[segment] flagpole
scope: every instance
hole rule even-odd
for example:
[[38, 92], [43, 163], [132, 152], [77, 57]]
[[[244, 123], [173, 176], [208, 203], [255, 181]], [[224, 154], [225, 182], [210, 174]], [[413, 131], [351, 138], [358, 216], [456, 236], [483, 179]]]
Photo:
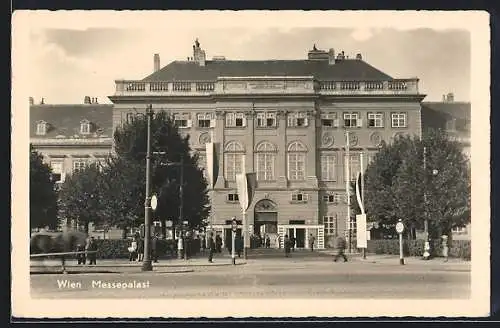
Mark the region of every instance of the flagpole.
[[347, 213], [348, 235], [348, 239], [349, 243], [348, 248], [350, 254], [351, 251], [351, 247], [352, 249], [351, 243], [352, 233], [351, 229], [350, 208], [350, 164], [349, 135], [349, 131], [346, 131], [346, 153], [345, 158], [346, 158], [345, 162], [346, 166], [346, 185], [347, 207]]
[[[366, 212], [366, 210], [364, 200], [364, 160], [364, 156], [363, 152], [360, 152], [360, 157], [361, 177], [361, 183], [360, 181], [361, 187], [361, 201]], [[363, 259], [366, 259], [366, 248], [364, 248], [362, 249]], [[366, 234], [367, 232], [365, 231], [361, 232]]]

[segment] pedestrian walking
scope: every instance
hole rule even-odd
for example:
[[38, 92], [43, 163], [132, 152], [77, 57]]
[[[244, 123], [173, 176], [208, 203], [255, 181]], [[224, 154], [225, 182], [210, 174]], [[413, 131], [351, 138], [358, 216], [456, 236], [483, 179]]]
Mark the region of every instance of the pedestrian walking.
[[94, 237], [95, 236], [91, 236], [86, 246], [86, 250], [87, 254], [86, 255], [89, 260], [89, 265], [96, 265], [96, 260], [97, 256], [96, 252], [97, 250], [97, 246]]
[[78, 253], [77, 256], [78, 265], [82, 264], [85, 265], [86, 263], [85, 249], [84, 245], [80, 244], [77, 244], [76, 249], [77, 252], [81, 252], [82, 253]]
[[144, 240], [143, 238], [139, 238], [137, 244], [137, 261], [139, 262], [143, 261], [144, 253]]
[[184, 249], [184, 244], [182, 236], [179, 236], [178, 240], [177, 241], [178, 258], [181, 259], [183, 258], [184, 254], [183, 255]]
[[285, 235], [284, 240], [285, 257], [289, 257], [290, 255], [291, 241], [288, 236], [289, 235]]
[[278, 234], [276, 238], [276, 248], [280, 249], [281, 247], [281, 236]]
[[221, 253], [222, 251], [222, 239], [220, 235], [218, 233], [215, 238], [215, 243], [216, 251], [217, 253]]
[[133, 237], [130, 247], [128, 247], [129, 255], [129, 261], [135, 261], [137, 257], [137, 246], [138, 248], [137, 242], [137, 238], [135, 237]]
[[207, 240], [207, 246], [209, 253], [208, 258], [208, 262], [212, 263], [213, 261], [213, 255], [216, 250], [216, 246], [212, 236], [212, 233], [210, 233]]
[[271, 243], [269, 235], [266, 235], [266, 239], [265, 242], [266, 248], [270, 248], [270, 241]]
[[158, 261], [157, 243], [159, 238], [157, 233], [155, 233], [152, 238], [151, 243], [151, 258], [154, 263], [157, 263]]
[[448, 253], [449, 249], [448, 242], [448, 237], [447, 235], [443, 235], [442, 238], [442, 253], [444, 258], [444, 262], [447, 262], [448, 260]]
[[295, 248], [296, 240], [295, 236], [291, 236], [290, 239], [290, 247], [292, 252], [294, 252]]
[[346, 242], [345, 238], [342, 236], [338, 236], [336, 240], [336, 242], [335, 246], [337, 251], [336, 250], [336, 254], [334, 258], [334, 262], [338, 262], [337, 261], [341, 256], [344, 260], [344, 262], [347, 262], [348, 260], [345, 254]]
[[309, 239], [309, 243], [311, 251], [312, 253], [314, 250], [315, 236], [314, 238], [313, 234], [310, 234]]

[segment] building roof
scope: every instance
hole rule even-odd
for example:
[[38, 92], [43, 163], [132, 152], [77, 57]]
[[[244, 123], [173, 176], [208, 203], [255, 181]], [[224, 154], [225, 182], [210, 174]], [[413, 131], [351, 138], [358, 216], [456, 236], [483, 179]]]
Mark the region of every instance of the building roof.
[[468, 134], [470, 133], [471, 110], [471, 106], [470, 102], [456, 102], [422, 102], [422, 122], [423, 126], [435, 128], [447, 129], [447, 123], [453, 120], [455, 122], [453, 125], [457, 132], [462, 132]]
[[[107, 104], [37, 104], [30, 106], [30, 138], [45, 139], [59, 139], [72, 138], [91, 139], [109, 138], [113, 136], [113, 125], [112, 118], [113, 110], [113, 105]], [[50, 126], [45, 135], [37, 135], [37, 123], [44, 120]], [[86, 119], [91, 125], [91, 133], [87, 134], [81, 134], [80, 128], [82, 123]]]
[[317, 79], [324, 80], [375, 81], [392, 80], [393, 78], [370, 65], [364, 61], [359, 59], [344, 59], [336, 61], [335, 65], [330, 65], [327, 60], [267, 60], [257, 61], [235, 60], [207, 60], [205, 66], [201, 66], [195, 61], [175, 61], [143, 79], [143, 81], [172, 81], [176, 80], [193, 81], [215, 81], [219, 76], [232, 77], [259, 76], [313, 76]]

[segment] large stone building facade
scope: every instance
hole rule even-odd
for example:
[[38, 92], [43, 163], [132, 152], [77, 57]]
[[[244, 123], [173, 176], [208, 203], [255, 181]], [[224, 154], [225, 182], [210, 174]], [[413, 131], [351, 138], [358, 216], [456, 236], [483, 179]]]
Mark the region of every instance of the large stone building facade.
[[[302, 60], [268, 60], [260, 61], [228, 60], [220, 56], [207, 61], [205, 52], [197, 40], [193, 46], [193, 56], [184, 61], [174, 61], [161, 69], [159, 55], [154, 55], [154, 73], [141, 80], [116, 80], [116, 93], [109, 97], [113, 104], [113, 123], [115, 128], [151, 104], [154, 110], [165, 110], [174, 114], [177, 125], [183, 133], [190, 134], [191, 148], [205, 158], [205, 143], [212, 140], [221, 145], [219, 156], [219, 177], [211, 194], [212, 212], [209, 219], [211, 228], [225, 235], [229, 232], [231, 217], [241, 217], [234, 175], [243, 172], [255, 172], [257, 176], [257, 187], [254, 200], [247, 211], [250, 234], [269, 234], [273, 240], [277, 234], [295, 236], [298, 248], [309, 247], [309, 235], [315, 236], [317, 248], [327, 247], [329, 237], [344, 233], [355, 226], [347, 220], [346, 181], [353, 178], [373, 157], [382, 141], [389, 142], [401, 134], [421, 135], [421, 102], [424, 97], [418, 90], [418, 78], [396, 79], [378, 70], [363, 60], [361, 54], [349, 59], [343, 52], [336, 54], [333, 49], [324, 52], [313, 47]], [[351, 172], [350, 177], [346, 177], [347, 162]], [[348, 160], [346, 132], [349, 132]]]
[[[86, 96], [82, 104], [48, 104], [43, 100], [37, 104], [30, 97], [30, 142], [37, 151], [42, 154], [44, 160], [52, 169], [52, 176], [56, 186], [64, 182], [67, 176], [86, 167], [91, 163], [103, 163], [112, 150], [113, 136], [112, 105], [106, 104], [98, 104], [97, 99]], [[108, 234], [121, 236], [121, 232], [113, 230], [108, 232], [107, 236], [102, 228], [90, 225], [90, 234], [98, 237], [113, 237]]]

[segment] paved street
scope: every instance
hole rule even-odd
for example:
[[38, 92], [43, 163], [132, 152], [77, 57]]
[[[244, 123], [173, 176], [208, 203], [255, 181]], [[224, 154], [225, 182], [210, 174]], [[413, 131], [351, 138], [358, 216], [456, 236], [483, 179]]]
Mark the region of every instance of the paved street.
[[254, 256], [250, 255], [247, 261], [238, 260], [239, 265], [233, 266], [227, 256], [216, 258], [215, 264], [210, 264], [203, 258], [188, 260], [165, 260], [156, 265], [153, 272], [141, 272], [139, 264], [132, 264], [122, 260], [100, 261], [98, 266], [93, 268], [69, 268], [70, 274], [31, 274], [32, 296], [36, 298], [135, 298], [139, 297], [156, 298], [203, 298], [207, 297], [230, 298], [281, 298], [285, 297], [316, 298], [364, 298], [441, 299], [446, 298], [461, 299], [470, 297], [470, 263], [454, 260], [444, 263], [439, 259], [425, 261], [415, 258], [409, 258], [406, 265], [400, 266], [398, 256], [369, 255], [365, 261], [358, 256], [352, 256], [349, 262], [333, 262], [331, 256], [324, 252], [312, 252], [303, 251], [292, 253], [292, 258], [285, 258], [274, 252], [266, 252]]

